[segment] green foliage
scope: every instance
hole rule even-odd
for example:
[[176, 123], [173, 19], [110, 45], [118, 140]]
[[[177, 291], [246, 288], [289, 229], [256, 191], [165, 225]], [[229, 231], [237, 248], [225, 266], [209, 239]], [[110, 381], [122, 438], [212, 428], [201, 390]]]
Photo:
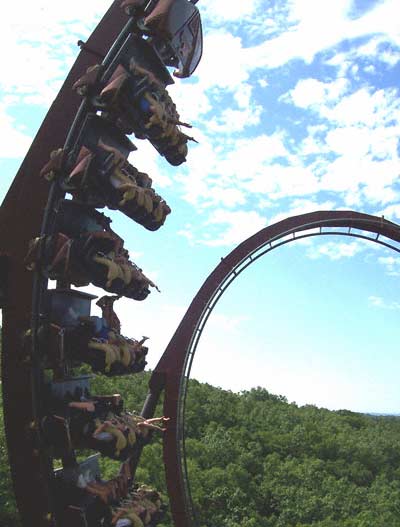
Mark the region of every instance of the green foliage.
[[[285, 397], [270, 394], [267, 390], [260, 388], [237, 394], [191, 380], [187, 399], [186, 440], [187, 462], [192, 494], [199, 517], [201, 527], [398, 527], [400, 523], [400, 418], [367, 416], [344, 410], [333, 412], [310, 405], [302, 407], [288, 403]], [[123, 393], [126, 408], [140, 410], [146, 395], [149, 373], [115, 379], [98, 376], [92, 382], [92, 393]], [[161, 437], [155, 435], [152, 443], [145, 448], [137, 474], [138, 480], [156, 487], [165, 494], [166, 490], [163, 466]], [[3, 426], [0, 427], [0, 526], [18, 527], [10, 482]], [[102, 472], [105, 478], [112, 477], [118, 469], [118, 463], [102, 458]], [[168, 516], [161, 527], [171, 527], [171, 520]], [[160, 416], [162, 411], [160, 406], [157, 411]]]
[[264, 389], [259, 388], [240, 394], [235, 394], [192, 381], [188, 397], [187, 420], [187, 448], [189, 477], [201, 527], [235, 527], [241, 525], [263, 527], [395, 527], [400, 525], [400, 419], [368, 416], [347, 411], [333, 412], [310, 405], [302, 407], [288, 403], [285, 397], [272, 395]]
[[19, 527], [20, 525], [18, 518], [16, 514], [16, 509], [14, 495], [12, 489], [9, 467], [8, 456], [5, 437], [4, 433], [3, 418], [2, 402], [0, 393], [0, 525], [7, 527]]
[[[10, 475], [8, 455], [6, 443], [3, 419], [2, 393], [0, 389], [0, 525], [6, 527], [20, 527], [20, 523], [16, 511], [16, 507], [14, 495], [12, 489], [12, 484]], [[1, 328], [0, 326], [0, 373], [1, 371]]]

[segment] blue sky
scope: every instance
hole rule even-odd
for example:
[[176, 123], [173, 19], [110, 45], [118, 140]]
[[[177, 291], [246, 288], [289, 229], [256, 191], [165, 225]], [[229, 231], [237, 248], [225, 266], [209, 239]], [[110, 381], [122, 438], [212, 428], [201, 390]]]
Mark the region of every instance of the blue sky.
[[[154, 366], [194, 294], [219, 260], [248, 235], [285, 217], [315, 210], [348, 209], [375, 214], [399, 223], [399, 77], [400, 37], [397, 0], [267, 0], [199, 0], [205, 37], [203, 60], [192, 79], [177, 82], [170, 90], [183, 120], [192, 122], [198, 145], [192, 144], [186, 165], [173, 169], [144, 141], [134, 140], [139, 149], [130, 156], [131, 163], [152, 176], [155, 188], [174, 209], [163, 228], [152, 234], [117, 213], [111, 213], [114, 227], [124, 238], [134, 260], [159, 284], [162, 294], [154, 292], [146, 302], [120, 301], [119, 310], [126, 335], [151, 337], [150, 366]], [[398, 287], [400, 262], [395, 253], [354, 239], [328, 237], [278, 249], [254, 265], [228, 291], [211, 318], [195, 360], [194, 376], [235, 391], [260, 384], [301, 404], [310, 403], [331, 408], [400, 412], [400, 398], [395, 377], [399, 366], [395, 335], [400, 306]], [[5, 193], [48, 108], [77, 53], [76, 40], [86, 38], [110, 3], [101, 0], [71, 1], [66, 4], [41, 0], [34, 3], [25, 0], [9, 5], [1, 23], [2, 70], [0, 74], [0, 196]]]

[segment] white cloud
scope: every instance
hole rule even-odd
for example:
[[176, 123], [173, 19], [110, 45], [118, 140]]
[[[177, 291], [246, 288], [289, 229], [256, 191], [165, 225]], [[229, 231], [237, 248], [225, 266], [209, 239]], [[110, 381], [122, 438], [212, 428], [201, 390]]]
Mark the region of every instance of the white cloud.
[[[286, 157], [287, 153], [282, 134], [277, 133], [270, 136], [264, 134], [251, 138], [246, 138], [235, 140], [228, 139], [220, 148], [216, 146], [219, 140], [200, 137], [200, 144], [192, 147], [188, 159], [188, 167], [184, 174], [175, 177], [181, 186], [184, 199], [190, 203], [199, 207], [214, 205], [234, 206], [244, 204], [248, 195], [267, 191], [271, 188], [276, 190], [276, 180], [265, 168], [272, 160], [281, 157]], [[288, 184], [296, 184], [295, 178]]]
[[330, 82], [324, 82], [310, 78], [299, 80], [294, 89], [290, 91], [281, 98], [286, 102], [291, 102], [300, 108], [311, 109], [316, 112], [319, 116], [342, 126], [362, 126], [375, 127], [389, 124], [396, 118], [396, 114], [400, 108], [397, 89], [390, 88], [385, 90], [379, 89], [374, 91], [370, 88], [363, 87], [352, 93], [345, 95], [348, 90], [348, 81], [344, 79]]
[[252, 178], [249, 182], [249, 187], [250, 191], [257, 194], [260, 193], [267, 194], [271, 199], [276, 200], [284, 197], [293, 196], [299, 196], [311, 194], [318, 192], [319, 188], [319, 180], [312, 171], [294, 160], [293, 164], [287, 166], [276, 163], [266, 166], [256, 174]]
[[348, 86], [348, 82], [346, 79], [340, 78], [335, 81], [329, 82], [323, 82], [317, 79], [311, 78], [299, 80], [294, 89], [289, 91], [286, 95], [281, 98], [285, 101], [291, 101], [297, 106], [301, 108], [318, 108], [322, 105], [338, 100], [341, 95], [345, 92]]
[[319, 112], [321, 116], [344, 126], [363, 125], [373, 127], [385, 125], [391, 123], [400, 107], [397, 90], [393, 89], [380, 90], [373, 91], [364, 87], [357, 91], [343, 98], [335, 106], [330, 108], [325, 106], [320, 107]]
[[389, 302], [385, 301], [382, 297], [373, 296], [369, 296], [368, 301], [369, 305], [373, 307], [384, 309], [392, 310], [396, 310], [400, 309], [400, 303], [398, 302], [392, 301], [394, 302]]
[[254, 234], [266, 226], [266, 219], [254, 211], [227, 211], [222, 209], [218, 209], [213, 212], [206, 224], [212, 226], [228, 226], [223, 232], [219, 232], [216, 237], [206, 236], [198, 242], [204, 245], [211, 246], [228, 246], [237, 244], [243, 241], [249, 236]]
[[386, 39], [398, 46], [400, 42], [400, 33], [395, 14], [398, 6], [396, 0], [388, 0], [380, 2], [377, 6], [356, 20], [349, 17], [352, 4], [352, 0], [338, 0], [334, 2], [322, 2], [318, 0], [291, 0], [290, 4], [291, 24], [290, 30], [283, 32], [279, 35], [247, 50], [249, 63], [256, 64], [260, 67], [279, 67], [296, 58], [301, 59], [308, 63], [312, 62], [317, 53], [333, 47], [343, 41], [349, 39], [385, 34]]
[[397, 204], [390, 205], [385, 208], [379, 212], [379, 215], [384, 217], [390, 221], [395, 221], [396, 219], [400, 219], [400, 203], [395, 203]]
[[195, 238], [193, 232], [193, 226], [190, 224], [185, 224], [185, 225], [182, 229], [177, 232], [177, 235], [181, 236], [185, 238], [186, 238], [189, 243], [192, 247], [195, 243]]
[[256, 125], [260, 123], [260, 117], [262, 110], [262, 106], [249, 106], [247, 109], [236, 110], [229, 108], [223, 110], [218, 117], [212, 120], [208, 124], [208, 129], [212, 131], [219, 132], [233, 133], [242, 131], [247, 127]]
[[395, 48], [387, 42], [386, 38], [382, 36], [379, 36], [372, 38], [365, 44], [352, 51], [356, 58], [366, 58], [385, 63], [387, 66], [392, 67], [397, 64], [400, 58], [400, 50]]
[[148, 141], [138, 140], [133, 140], [138, 149], [131, 153], [129, 157], [129, 162], [141, 172], [145, 172], [153, 179], [153, 186], [157, 193], [157, 188], [164, 188], [172, 185], [172, 180], [169, 175], [169, 166], [166, 160], [160, 157], [160, 156], [156, 150]]
[[400, 276], [400, 258], [398, 257], [389, 256], [387, 257], [380, 257], [378, 258], [378, 262], [385, 267], [386, 273], [387, 275], [392, 276]]
[[327, 147], [325, 143], [324, 138], [326, 132], [329, 126], [325, 124], [321, 125], [313, 125], [307, 126], [307, 135], [302, 141], [299, 146], [298, 151], [298, 155], [302, 157], [313, 154], [322, 154], [327, 152]]
[[338, 154], [353, 158], [361, 158], [369, 154], [373, 157], [381, 159], [390, 158], [397, 158], [397, 149], [400, 126], [377, 127], [372, 129], [365, 126], [360, 127], [352, 126], [336, 128], [329, 131], [326, 136], [326, 145], [332, 151]]
[[187, 165], [184, 169], [184, 173], [178, 173], [175, 178], [178, 183], [181, 190], [182, 197], [189, 203], [198, 207], [205, 202], [212, 200], [212, 195], [215, 185], [210, 182], [210, 174], [218, 174], [217, 163], [218, 155], [212, 143], [204, 136], [201, 136], [199, 145], [193, 145], [189, 152]]
[[355, 46], [348, 51], [340, 52], [336, 49], [332, 57], [326, 61], [326, 64], [337, 67], [337, 77], [344, 77], [349, 76], [359, 80], [360, 71], [372, 75], [380, 74], [382, 68], [391, 69], [399, 62], [400, 56], [400, 50], [398, 46], [388, 42], [388, 35], [381, 35], [369, 38], [366, 44], [359, 46]]
[[384, 303], [383, 299], [380, 297], [374, 296], [370, 296], [368, 299], [368, 301], [371, 306], [378, 307], [383, 307]]
[[72, 0], [61, 9], [57, 2], [52, 2], [48, 0], [39, 0], [34, 3], [25, 1], [8, 5], [6, 10], [7, 22], [3, 24], [0, 34], [0, 46], [5, 52], [2, 57], [2, 74], [0, 78], [0, 88], [8, 93], [17, 94], [21, 100], [29, 104], [37, 104], [48, 106], [55, 96], [61, 83], [79, 50], [76, 44], [78, 39], [84, 39], [89, 35], [95, 24], [108, 8], [110, 3], [105, 0], [88, 0], [83, 3], [76, 0]]
[[3, 65], [7, 74], [0, 77], [0, 88], [4, 91], [18, 96], [23, 100], [27, 98], [35, 97], [39, 103], [44, 102], [48, 105], [56, 94], [62, 79], [66, 72], [65, 57], [61, 57], [52, 49], [50, 44], [37, 43], [35, 46], [32, 42], [29, 43], [19, 43], [11, 46], [11, 50], [5, 54]]
[[0, 120], [1, 124], [0, 131], [0, 158], [18, 158], [23, 156], [28, 149], [33, 139], [25, 133], [23, 127], [16, 124], [14, 119], [7, 113], [0, 104]]
[[239, 108], [246, 109], [252, 104], [253, 87], [250, 83], [242, 83], [237, 89], [234, 95], [234, 97], [239, 107]]
[[[346, 206], [354, 206], [385, 204], [397, 200], [399, 195], [394, 185], [398, 180], [400, 172], [400, 160], [398, 152], [400, 125], [398, 117], [400, 107], [397, 91], [393, 89], [379, 90], [363, 87], [349, 94], [339, 97], [340, 89], [330, 91], [330, 87], [335, 83], [325, 83], [309, 79], [299, 81], [294, 90], [285, 95], [286, 102], [291, 101], [300, 107], [312, 109], [318, 117], [324, 119], [323, 124], [307, 127], [308, 135], [304, 138], [298, 150], [299, 158], [316, 153], [318, 157], [309, 168], [320, 178], [318, 190], [341, 193]], [[330, 154], [335, 154], [336, 158], [332, 158]]]
[[316, 211], [327, 210], [332, 210], [336, 208], [335, 203], [331, 201], [319, 202], [313, 199], [294, 199], [290, 204], [284, 211], [279, 213], [274, 216], [269, 220], [269, 224], [274, 224], [286, 218], [290, 217], [304, 214]]
[[338, 260], [344, 258], [350, 258], [361, 252], [365, 251], [365, 246], [357, 241], [353, 241], [351, 242], [330, 242], [324, 243], [320, 245], [311, 246], [307, 251], [307, 256], [311, 259], [318, 259], [322, 257], [327, 257], [331, 260]]
[[[180, 116], [181, 120], [190, 124], [195, 123], [210, 111], [212, 107], [210, 100], [203, 86], [198, 82], [176, 82], [175, 84], [168, 86], [168, 91], [173, 100], [177, 102], [177, 109]], [[196, 130], [194, 130], [192, 134], [196, 135]], [[187, 135], [191, 135], [190, 130]]]
[[246, 2], [233, 2], [229, 0], [203, 0], [199, 6], [201, 12], [205, 19], [209, 19], [210, 21], [225, 22], [238, 22], [243, 21], [244, 18], [250, 18], [255, 12], [260, 0], [246, 0]]
[[204, 40], [204, 54], [195, 76], [200, 84], [202, 89], [208, 89], [212, 87], [216, 87], [231, 91], [235, 91], [240, 84], [247, 82], [252, 65], [248, 62], [243, 46], [242, 39], [225, 30], [219, 30], [207, 34]]
[[327, 167], [326, 173], [321, 177], [320, 186], [321, 189], [350, 194], [349, 199], [353, 193], [372, 204], [385, 204], [397, 199], [398, 194], [392, 186], [394, 182], [398, 179], [400, 168], [400, 164], [398, 159], [381, 161], [373, 161], [370, 157], [362, 158], [356, 158], [349, 156], [341, 156], [330, 164]]
[[[277, 203], [280, 198], [303, 197], [303, 204], [291, 202], [290, 209], [277, 214], [302, 212], [319, 203], [353, 206], [394, 206], [399, 170], [397, 144], [400, 128], [396, 121], [400, 105], [395, 89], [373, 89], [365, 85], [355, 89], [345, 77], [325, 82], [323, 78], [301, 79], [283, 99], [303, 109], [312, 109], [317, 119], [306, 122], [307, 135], [303, 140], [274, 124], [271, 131], [253, 137], [245, 136], [249, 126], [264, 124], [254, 73], [262, 68], [260, 86], [266, 87], [271, 78], [268, 68], [284, 64], [296, 56], [310, 62], [318, 52], [335, 46], [345, 38], [365, 37], [358, 56], [373, 57], [385, 48], [388, 54], [385, 60], [394, 64], [398, 29], [393, 20], [396, 2], [385, 0], [356, 20], [350, 20], [352, 1], [322, 2], [318, 0], [292, 0], [273, 8], [257, 0], [234, 3], [223, 0], [203, 0], [197, 5], [210, 25], [205, 27], [205, 50], [203, 59], [192, 81], [178, 82], [169, 89], [183, 120], [194, 123], [198, 127], [188, 132], [201, 142], [191, 146], [187, 165], [172, 173], [164, 160], [158, 160], [155, 150], [143, 141], [136, 141], [139, 151], [132, 154], [131, 161], [140, 170], [147, 171], [160, 188], [174, 184], [178, 194], [207, 217], [214, 206], [224, 209], [245, 208], [258, 215], [263, 203]], [[22, 17], [17, 16], [20, 7], [13, 6], [11, 14], [14, 25], [2, 35], [10, 39], [10, 57], [20, 41], [21, 47], [16, 55], [21, 68], [9, 63], [11, 74], [1, 76], [0, 85], [14, 98], [12, 105], [22, 99], [35, 104], [48, 104], [66, 72], [66, 62], [71, 62], [77, 50], [74, 46], [77, 38], [83, 38], [108, 6], [105, 0], [99, 4], [91, 0], [77, 10], [78, 0], [73, 0], [63, 12], [48, 0], [40, 0], [35, 5], [26, 3]], [[20, 128], [14, 130], [17, 145], [27, 141], [25, 132]], [[335, 199], [311, 197], [322, 191], [336, 192]], [[263, 30], [255, 35], [246, 31], [253, 23]], [[27, 149], [21, 146], [15, 149], [21, 154]], [[218, 244], [222, 238], [217, 234], [213, 240]], [[275, 25], [270, 21], [272, 14], [277, 19]], [[256, 40], [262, 44], [249, 45]]]
[[219, 166], [222, 174], [234, 175], [239, 179], [250, 181], [260, 174], [266, 181], [268, 178], [265, 174], [265, 165], [269, 164], [273, 160], [279, 158], [286, 158], [289, 154], [284, 142], [283, 134], [279, 133], [270, 135], [262, 134], [255, 137], [239, 139], [233, 143], [231, 147], [226, 149], [226, 152], [221, 155]]

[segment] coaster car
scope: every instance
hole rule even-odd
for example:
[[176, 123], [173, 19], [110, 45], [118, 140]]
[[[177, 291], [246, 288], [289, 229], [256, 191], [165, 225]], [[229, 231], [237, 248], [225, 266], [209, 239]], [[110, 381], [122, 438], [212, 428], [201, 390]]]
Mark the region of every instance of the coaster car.
[[101, 525], [112, 525], [113, 512], [111, 507], [116, 507], [122, 504], [134, 490], [133, 483], [133, 477], [129, 461], [122, 463], [118, 475], [107, 481], [102, 480], [98, 463], [98, 456], [93, 456], [71, 468], [57, 470], [55, 474], [57, 507], [60, 517], [64, 520], [61, 526], [88, 527], [97, 527]]
[[46, 435], [52, 443], [59, 441], [59, 434], [54, 433], [54, 426], [61, 427], [57, 420], [62, 420], [63, 429], [67, 427], [70, 440], [70, 444], [73, 449], [92, 449], [98, 451], [103, 456], [120, 461], [125, 461], [134, 454], [139, 444], [147, 443], [150, 438], [150, 431], [158, 430], [163, 432], [167, 429], [158, 425], [170, 420], [164, 417], [147, 420], [138, 415], [120, 411], [120, 409], [115, 410], [105, 410], [104, 402], [98, 397], [92, 399], [81, 401], [72, 401], [68, 403], [64, 416], [52, 415], [46, 419], [47, 427], [52, 426], [51, 433]]
[[177, 77], [182, 78], [189, 77], [195, 70], [201, 59], [203, 45], [201, 20], [199, 12], [195, 5], [198, 0], [153, 0], [149, 1], [139, 0], [123, 0], [120, 5], [130, 14], [142, 14], [142, 27], [150, 32], [152, 44], [166, 65], [178, 68], [173, 74]]
[[118, 393], [111, 396], [90, 396], [89, 392], [83, 393], [81, 387], [87, 379], [77, 382], [73, 379], [66, 382], [54, 382], [47, 386], [48, 396], [46, 403], [47, 415], [42, 419], [41, 427], [44, 439], [48, 447], [52, 449], [54, 457], [63, 458], [72, 452], [76, 445], [75, 435], [78, 428], [83, 430], [95, 415], [104, 419], [109, 415], [119, 415], [123, 409], [123, 402], [121, 397]]
[[103, 76], [93, 85], [93, 75], [94, 67], [89, 68], [86, 74], [74, 84], [74, 88], [80, 93], [99, 92], [91, 97], [91, 103], [101, 113], [101, 117], [97, 116], [98, 120], [103, 120], [124, 134], [134, 134], [139, 139], [148, 139], [161, 155], [166, 158], [169, 163], [175, 166], [185, 163], [188, 150], [187, 144], [192, 138], [181, 131], [180, 126], [191, 128], [189, 124], [181, 122], [180, 117], [174, 104], [165, 87], [168, 83], [168, 76], [162, 80], [157, 72], [157, 68], [152, 67], [152, 61], [143, 61], [137, 54], [137, 50], [149, 45], [137, 36], [131, 35], [125, 44], [119, 58], [120, 62], [112, 72]]
[[154, 283], [143, 274], [142, 270], [129, 260], [129, 253], [123, 247], [123, 240], [110, 230], [108, 231], [101, 231], [81, 233], [80, 237], [72, 238], [62, 233], [37, 238], [31, 241], [25, 263], [28, 269], [32, 270], [39, 267], [48, 278], [70, 283], [76, 286], [84, 286], [90, 283], [102, 288], [109, 292], [137, 300], [144, 300], [150, 292], [150, 287], [156, 287]]
[[135, 486], [125, 501], [117, 508], [113, 510], [112, 524], [118, 527], [127, 527], [131, 526], [135, 527], [147, 525], [148, 526], [154, 526], [162, 520], [166, 509], [165, 505], [162, 503], [160, 494], [149, 487], [143, 485], [139, 487]]
[[188, 150], [187, 142], [194, 139], [182, 132], [179, 126], [191, 126], [181, 122], [175, 105], [165, 88], [151, 72], [131, 61], [128, 69], [121, 65], [118, 66], [96, 100], [98, 107], [102, 109], [105, 118], [115, 123], [127, 134], [134, 133], [138, 139], [148, 139], [158, 151], [170, 164], [177, 166], [185, 162]]
[[194, 1], [182, 0], [125, 0], [120, 4], [134, 19], [136, 27], [123, 44], [116, 59], [111, 66], [105, 69], [100, 65], [93, 66], [74, 84], [74, 88], [83, 96], [89, 96], [92, 105], [100, 112], [103, 117], [117, 125], [126, 134], [135, 133], [136, 137], [149, 140], [158, 151], [163, 156], [173, 165], [179, 165], [186, 160], [187, 150], [187, 142], [192, 139], [180, 130], [179, 125], [188, 126], [181, 122], [175, 106], [165, 89], [167, 85], [174, 82], [167, 69], [167, 65], [177, 68], [173, 75], [181, 78], [190, 76], [196, 68], [202, 56], [202, 31], [200, 15]]
[[[120, 472], [118, 476], [106, 481], [99, 477], [85, 482], [83, 477], [81, 477], [78, 490], [72, 489], [70, 485], [63, 488], [73, 499], [74, 505], [69, 505], [66, 511], [69, 525], [76, 527], [96, 527], [103, 525], [122, 527], [154, 527], [164, 518], [166, 507], [162, 502], [160, 494], [150, 488], [145, 495], [141, 487], [130, 484], [123, 494], [120, 489], [121, 483], [125, 484], [125, 478]], [[128, 465], [127, 461], [123, 466]]]
[[43, 331], [43, 336], [46, 340], [48, 355], [47, 366], [56, 369], [62, 361], [69, 360], [74, 364], [85, 363], [91, 366], [94, 372], [112, 376], [138, 373], [144, 370], [147, 363], [146, 358], [149, 349], [143, 345], [148, 338], [144, 337], [141, 341], [125, 337], [109, 328], [103, 319], [98, 317], [83, 317], [75, 327], [61, 327], [55, 324], [50, 324], [47, 329]]
[[148, 351], [147, 347], [143, 346], [143, 340], [137, 341], [123, 337], [120, 335], [113, 335], [111, 331], [107, 340], [94, 338], [89, 341], [87, 362], [91, 364], [93, 371], [103, 373], [110, 376], [137, 373], [143, 371], [147, 363], [145, 357]]
[[41, 171], [42, 176], [51, 179], [56, 174], [61, 175], [63, 188], [71, 193], [76, 199], [95, 207], [102, 207], [107, 206], [112, 209], [118, 209], [129, 217], [149, 230], [154, 231], [163, 225], [167, 216], [172, 211], [164, 200], [153, 190], [151, 178], [145, 173], [139, 171], [127, 161], [128, 154], [135, 148], [132, 144], [122, 133], [106, 123], [99, 117], [92, 115], [87, 119], [81, 135], [82, 139], [77, 147], [75, 160], [70, 169], [62, 171], [64, 154], [62, 150], [53, 152], [51, 159]]
[[94, 423], [96, 426], [90, 438], [85, 438], [84, 444], [88, 447], [96, 449], [103, 455], [110, 458], [123, 461], [132, 456], [139, 442], [143, 443], [148, 441], [150, 437], [150, 431], [155, 430], [165, 432], [166, 428], [161, 427], [158, 423], [164, 424], [170, 419], [165, 417], [149, 419], [145, 419], [136, 414], [122, 413], [119, 415], [110, 415], [108, 419], [101, 421], [97, 419]]
[[[74, 380], [67, 382], [53, 382], [48, 385], [48, 394], [46, 408], [46, 416], [42, 421], [42, 427], [43, 435], [49, 447], [53, 448], [55, 457], [63, 457], [77, 449], [92, 449], [100, 452], [103, 456], [120, 461], [125, 461], [135, 453], [139, 444], [143, 445], [150, 440], [151, 432], [155, 430], [163, 432], [167, 429], [163, 425], [170, 420], [165, 417], [146, 419], [137, 414], [123, 411], [123, 400], [119, 394], [103, 396], [78, 395]], [[81, 380], [79, 387], [83, 384]]]

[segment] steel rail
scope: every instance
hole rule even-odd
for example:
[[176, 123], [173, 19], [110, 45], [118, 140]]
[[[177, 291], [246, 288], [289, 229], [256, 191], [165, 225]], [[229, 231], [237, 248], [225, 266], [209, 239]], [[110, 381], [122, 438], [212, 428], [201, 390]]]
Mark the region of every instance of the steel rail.
[[[81, 51], [65, 82], [47, 115], [5, 198], [0, 210], [0, 260], [2, 276], [0, 282], [3, 310], [3, 397], [6, 432], [14, 489], [23, 525], [52, 526], [59, 525], [59, 519], [54, 516], [54, 500], [52, 494], [53, 460], [42, 438], [40, 422], [42, 415], [44, 378], [43, 380], [42, 353], [37, 334], [41, 323], [43, 299], [49, 281], [37, 270], [33, 275], [26, 271], [23, 263], [29, 242], [34, 236], [51, 234], [54, 229], [55, 204], [66, 195], [56, 179], [49, 187], [39, 176], [40, 170], [46, 162], [51, 151], [64, 144], [64, 153], [68, 153], [87, 114], [92, 108], [89, 99], [81, 100], [72, 90], [72, 85], [93, 63], [93, 57], [104, 58], [102, 62], [103, 69], [110, 68], [121, 46], [130, 33], [132, 19], [120, 30], [127, 18], [120, 9], [120, 0], [116, 0], [86, 43], [78, 41]], [[132, 461], [132, 467], [136, 467], [140, 452]], [[20, 222], [18, 210], [25, 212]], [[7, 297], [3, 299], [5, 283], [7, 287]], [[149, 409], [148, 403], [143, 410], [143, 416]], [[75, 115], [71, 126], [70, 115]], [[32, 200], [32, 187], [35, 191]]]
[[[40, 432], [40, 423], [44, 415], [45, 396], [43, 392], [44, 386], [44, 374], [42, 366], [42, 350], [39, 343], [38, 334], [41, 322], [44, 298], [48, 285], [48, 280], [38, 268], [34, 273], [32, 301], [31, 339], [32, 406], [33, 421], [36, 425], [36, 448], [42, 459], [43, 464], [47, 469], [47, 483], [49, 491], [50, 510], [48, 514], [53, 514], [55, 499], [53, 493], [55, 478], [53, 467], [53, 459], [46, 446], [46, 442]], [[57, 178], [51, 184], [40, 231], [41, 236], [53, 234], [56, 217], [55, 207], [59, 200], [64, 198], [66, 193], [61, 187]], [[89, 97], [84, 97], [74, 117], [63, 146], [65, 158], [67, 158], [75, 140], [79, 133], [88, 114], [96, 110], [91, 105]], [[130, 17], [115, 40], [101, 63], [103, 69], [107, 68], [112, 62], [133, 26], [133, 21]], [[65, 461], [70, 465], [76, 462], [75, 457], [71, 456], [67, 460], [63, 460], [63, 465], [66, 469]], [[60, 519], [54, 518], [56, 523]]]
[[[400, 226], [381, 218], [351, 211], [319, 211], [286, 219], [263, 229], [243, 242], [222, 260], [206, 280], [193, 300], [154, 371], [150, 383], [149, 401], [154, 405], [162, 390], [165, 389], [164, 406], [164, 414], [171, 417], [171, 426], [165, 435], [164, 444], [164, 459], [171, 510], [176, 527], [191, 527], [196, 525], [196, 518], [192, 503], [185, 459], [185, 443], [184, 414], [189, 374], [196, 349], [202, 332], [210, 314], [221, 296], [236, 278], [250, 265], [273, 249], [285, 244], [305, 237], [331, 234], [322, 230], [326, 228], [348, 228], [347, 233], [339, 230], [331, 233], [335, 235], [351, 236], [374, 242], [400, 253]], [[304, 231], [316, 230], [318, 232], [308, 233]], [[373, 234], [376, 237], [367, 236], [366, 232]], [[384, 236], [388, 241], [380, 240]]]
[[361, 239], [375, 243], [400, 253], [400, 248], [393, 245], [365, 235], [350, 232], [346, 233], [339, 231], [325, 232], [321, 232], [315, 233], [308, 233], [279, 242], [274, 245], [269, 245], [253, 258], [249, 256], [249, 261], [239, 264], [236, 269], [231, 271], [227, 278], [207, 305], [202, 318], [194, 335], [193, 341], [188, 351], [187, 358], [180, 388], [181, 397], [178, 411], [179, 421], [181, 424], [178, 437], [180, 462], [182, 466], [182, 479], [186, 488], [185, 495], [186, 508], [192, 520], [192, 524], [197, 527], [199, 525], [193, 504], [186, 460], [186, 452], [185, 441], [186, 437], [185, 422], [185, 417], [188, 387], [193, 360], [204, 329], [209, 318], [218, 302], [229, 287], [241, 274], [245, 270], [253, 263], [263, 256], [272, 251], [287, 244], [303, 239], [319, 236], [341, 236]]
[[[7, 296], [3, 307], [2, 354], [2, 382], [5, 428], [14, 490], [23, 525], [28, 526], [48, 527], [56, 524], [53, 512], [52, 491], [48, 476], [52, 470], [51, 462], [41, 447], [41, 437], [37, 420], [40, 401], [40, 382], [37, 365], [40, 358], [24, 337], [24, 333], [31, 325], [32, 314], [34, 329], [40, 316], [40, 293], [43, 287], [24, 267], [24, 259], [30, 240], [48, 228], [48, 223], [44, 216], [51, 215], [52, 198], [48, 202], [49, 186], [38, 174], [47, 161], [50, 152], [65, 142], [71, 125], [71, 116], [76, 115], [82, 99], [72, 91], [72, 84], [95, 63], [91, 49], [95, 49], [99, 55], [105, 56], [121, 32], [127, 17], [119, 7], [120, 1], [115, 0], [82, 49], [68, 76], [40, 128], [0, 208], [0, 247], [2, 259], [6, 264]], [[52, 193], [57, 193], [53, 185]]]

